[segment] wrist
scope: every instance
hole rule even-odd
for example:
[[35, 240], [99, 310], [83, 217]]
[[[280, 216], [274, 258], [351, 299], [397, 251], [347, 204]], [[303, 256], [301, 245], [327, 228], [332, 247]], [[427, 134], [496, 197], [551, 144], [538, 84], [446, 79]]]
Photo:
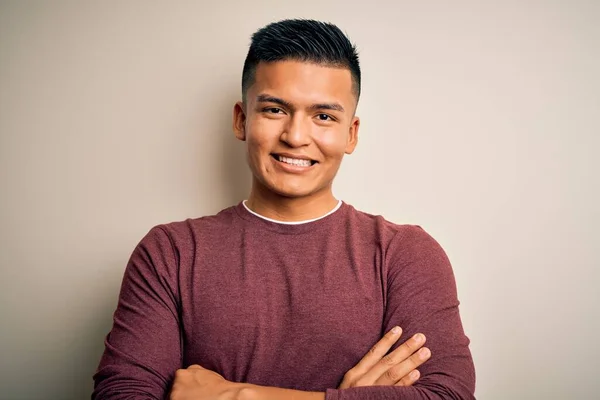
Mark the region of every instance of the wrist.
[[230, 390], [231, 396], [230, 395], [231, 400], [254, 400], [259, 399], [255, 396], [257, 396], [256, 390], [254, 389], [254, 385], [245, 383], [234, 383]]
[[236, 400], [272, 400], [276, 399], [279, 400], [284, 399], [307, 400], [325, 400], [325, 393], [321, 392], [309, 392], [273, 387], [268, 387], [250, 384], [239, 384], [235, 399]]

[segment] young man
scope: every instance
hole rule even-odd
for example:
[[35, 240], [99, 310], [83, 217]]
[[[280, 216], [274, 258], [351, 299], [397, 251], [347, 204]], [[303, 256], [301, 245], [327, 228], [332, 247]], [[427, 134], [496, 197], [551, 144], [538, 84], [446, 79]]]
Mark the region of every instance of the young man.
[[243, 72], [242, 87], [243, 101], [234, 105], [233, 128], [237, 138], [246, 142], [248, 163], [254, 178], [248, 200], [213, 216], [156, 226], [141, 240], [128, 263], [112, 328], [95, 379], [94, 399], [123, 399], [222, 400], [228, 399], [299, 400], [474, 399], [475, 373], [466, 337], [461, 324], [453, 272], [446, 255], [434, 239], [417, 226], [392, 224], [381, 217], [364, 213], [333, 197], [332, 183], [344, 155], [352, 153], [358, 141], [359, 119], [355, 115], [360, 92], [360, 70], [356, 50], [335, 25], [305, 20], [288, 20], [268, 25], [254, 34]]

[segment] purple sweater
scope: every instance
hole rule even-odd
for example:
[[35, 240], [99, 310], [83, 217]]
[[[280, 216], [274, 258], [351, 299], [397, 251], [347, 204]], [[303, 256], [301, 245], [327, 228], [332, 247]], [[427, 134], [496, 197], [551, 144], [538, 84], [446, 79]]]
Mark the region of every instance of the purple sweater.
[[[451, 266], [443, 250], [433, 238], [417, 226], [392, 224], [381, 217], [363, 213], [344, 203], [336, 212], [316, 221], [294, 225], [271, 222], [252, 214], [241, 203], [216, 215], [158, 226], [150, 230], [135, 249], [127, 266], [112, 329], [105, 341], [106, 348], [95, 376], [93, 399], [166, 399], [176, 369], [196, 364], [217, 372], [230, 381], [326, 393], [326, 400], [453, 399], [474, 399], [475, 378], [474, 366], [460, 319], [455, 282]], [[384, 334], [395, 325], [401, 326], [404, 332], [399, 344], [417, 332], [425, 333], [433, 357], [420, 367], [421, 377], [413, 387], [377, 386], [337, 390], [342, 378]]]

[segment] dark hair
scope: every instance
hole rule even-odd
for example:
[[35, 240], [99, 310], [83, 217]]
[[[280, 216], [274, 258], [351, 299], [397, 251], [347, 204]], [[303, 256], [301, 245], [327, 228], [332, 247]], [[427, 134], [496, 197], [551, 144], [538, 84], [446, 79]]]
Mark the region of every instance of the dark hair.
[[272, 23], [262, 28], [253, 34], [251, 44], [244, 65], [242, 77], [242, 94], [245, 101], [247, 89], [253, 84], [257, 67], [260, 62], [269, 62], [289, 60], [294, 60], [350, 69], [353, 83], [353, 88], [357, 101], [360, 95], [361, 75], [357, 51], [355, 47], [341, 30], [334, 24], [312, 20], [296, 19], [289, 19]]

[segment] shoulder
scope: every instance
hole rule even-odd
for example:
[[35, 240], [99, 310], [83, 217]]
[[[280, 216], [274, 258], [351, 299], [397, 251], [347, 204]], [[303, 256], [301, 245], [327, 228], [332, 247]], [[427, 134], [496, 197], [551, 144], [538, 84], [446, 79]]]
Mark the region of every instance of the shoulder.
[[388, 238], [390, 245], [401, 242], [405, 245], [411, 245], [433, 241], [436, 242], [421, 226], [412, 224], [402, 224], [393, 222], [381, 215], [373, 214], [358, 210], [352, 206], [348, 205], [349, 212], [348, 212], [350, 224], [361, 230], [367, 230], [379, 232], [384, 237]]
[[444, 282], [449, 285], [454, 281], [452, 267], [449, 259], [445, 251], [436, 239], [420, 226], [416, 225], [401, 225], [388, 248], [387, 255], [387, 260], [388, 270], [391, 277], [403, 277], [401, 279], [416, 282], [426, 282], [431, 285], [434, 281]]
[[168, 244], [177, 252], [184, 248], [192, 246], [203, 241], [202, 238], [214, 238], [220, 236], [230, 229], [235, 223], [235, 205], [224, 209], [216, 214], [165, 223], [153, 226], [142, 240], [142, 243], [157, 243]]
[[419, 225], [411, 224], [401, 224], [393, 222], [380, 215], [376, 215], [357, 210], [353, 207], [349, 205], [349, 216], [350, 223], [366, 234], [373, 235], [380, 238], [381, 243], [385, 250], [388, 262], [395, 264], [409, 263], [418, 260], [424, 260], [428, 264], [447, 264], [448, 260], [445, 252], [437, 240], [432, 237], [426, 230]]

